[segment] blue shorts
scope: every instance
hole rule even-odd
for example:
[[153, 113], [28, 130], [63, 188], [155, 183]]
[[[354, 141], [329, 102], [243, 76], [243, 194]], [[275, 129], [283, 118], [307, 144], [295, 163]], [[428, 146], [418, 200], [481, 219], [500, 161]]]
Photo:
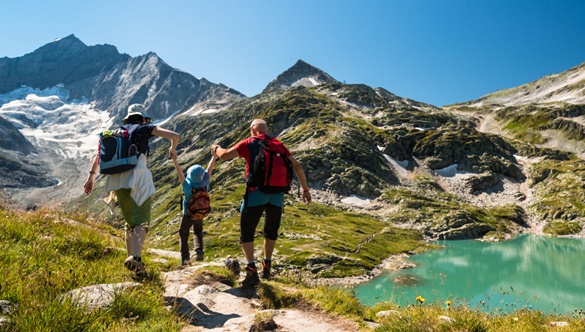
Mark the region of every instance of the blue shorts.
[[[270, 204], [271, 205], [277, 206], [282, 208], [284, 204], [284, 193], [268, 194], [257, 190], [248, 193], [248, 206], [250, 207]], [[244, 200], [240, 208], [240, 213], [244, 208]]]

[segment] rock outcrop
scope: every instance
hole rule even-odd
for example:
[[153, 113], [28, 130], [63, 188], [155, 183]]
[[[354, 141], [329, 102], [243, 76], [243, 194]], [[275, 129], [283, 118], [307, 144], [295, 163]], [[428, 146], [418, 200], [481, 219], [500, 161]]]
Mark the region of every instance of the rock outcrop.
[[1, 117], [0, 118], [0, 149], [10, 150], [21, 153], [25, 155], [32, 153], [36, 153], [37, 151], [30, 141], [28, 141], [12, 123]]

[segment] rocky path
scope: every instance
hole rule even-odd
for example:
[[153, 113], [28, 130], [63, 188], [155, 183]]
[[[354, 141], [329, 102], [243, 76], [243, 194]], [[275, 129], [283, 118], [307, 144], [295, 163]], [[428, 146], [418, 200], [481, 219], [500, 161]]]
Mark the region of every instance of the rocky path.
[[[213, 265], [220, 266], [223, 262], [203, 262], [183, 269], [162, 273], [162, 278], [165, 284], [165, 290], [164, 297], [169, 305], [174, 305], [180, 314], [188, 318], [191, 323], [183, 331], [266, 331], [270, 330], [289, 331], [339, 332], [359, 330], [356, 323], [339, 317], [333, 318], [322, 312], [311, 308], [291, 308], [275, 310], [264, 310], [260, 299], [257, 294], [256, 290], [240, 287], [233, 288], [222, 283], [209, 274], [201, 273], [196, 273], [200, 268]], [[156, 251], [159, 255], [164, 252]], [[168, 251], [169, 255], [176, 254]]]

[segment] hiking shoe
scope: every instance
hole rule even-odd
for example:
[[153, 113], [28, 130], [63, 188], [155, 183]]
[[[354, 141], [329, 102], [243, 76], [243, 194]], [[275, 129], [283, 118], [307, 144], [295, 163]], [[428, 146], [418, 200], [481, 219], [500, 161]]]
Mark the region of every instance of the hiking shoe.
[[228, 257], [224, 263], [227, 269], [236, 277], [240, 275], [241, 269], [240, 265], [237, 259], [232, 258], [232, 256], [228, 256]]
[[124, 263], [125, 267], [131, 271], [137, 272], [141, 272], [146, 270], [144, 264], [140, 261], [139, 261], [132, 256], [128, 256]]
[[260, 282], [259, 276], [257, 272], [257, 268], [255, 267], [246, 266], [245, 270], [246, 272], [246, 276], [244, 280], [242, 282], [242, 286], [247, 287], [253, 287], [257, 286]]
[[204, 255], [203, 251], [198, 250], [197, 252], [196, 250], [196, 261], [203, 261], [204, 259]]
[[263, 266], [262, 273], [262, 278], [265, 279], [270, 279], [271, 275], [271, 261], [269, 260], [262, 260], [262, 268]]
[[181, 266], [190, 266], [191, 264], [191, 262], [189, 258], [185, 258], [187, 259], [181, 259]]

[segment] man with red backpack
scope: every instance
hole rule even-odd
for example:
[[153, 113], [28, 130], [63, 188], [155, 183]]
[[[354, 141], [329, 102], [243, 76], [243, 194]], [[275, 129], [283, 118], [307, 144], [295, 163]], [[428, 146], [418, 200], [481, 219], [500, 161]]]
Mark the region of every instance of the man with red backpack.
[[218, 145], [212, 145], [211, 150], [222, 160], [229, 160], [239, 157], [245, 158], [247, 186], [241, 209], [240, 228], [240, 240], [245, 258], [247, 262], [246, 271], [246, 277], [243, 282], [243, 286], [254, 287], [260, 282], [255, 263], [254, 250], [254, 238], [255, 230], [263, 213], [265, 214], [263, 234], [264, 238], [264, 258], [262, 262], [262, 278], [270, 278], [271, 270], [271, 261], [277, 238], [284, 204], [284, 193], [290, 189], [290, 182], [293, 171], [301, 183], [302, 191], [302, 199], [308, 205], [311, 201], [311, 196], [303, 168], [286, 147], [275, 138], [269, 137], [267, 123], [261, 119], [255, 119], [250, 126], [251, 137], [239, 142], [232, 147], [227, 149], [222, 148]]

